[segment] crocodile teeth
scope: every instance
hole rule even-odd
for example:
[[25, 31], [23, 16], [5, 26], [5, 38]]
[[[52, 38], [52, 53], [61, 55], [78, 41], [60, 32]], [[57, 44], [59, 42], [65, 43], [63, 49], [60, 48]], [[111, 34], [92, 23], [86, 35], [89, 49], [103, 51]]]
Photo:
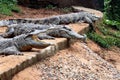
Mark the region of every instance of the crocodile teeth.
[[32, 38], [34, 40], [38, 42], [41, 41], [38, 37], [37, 35], [33, 35]]

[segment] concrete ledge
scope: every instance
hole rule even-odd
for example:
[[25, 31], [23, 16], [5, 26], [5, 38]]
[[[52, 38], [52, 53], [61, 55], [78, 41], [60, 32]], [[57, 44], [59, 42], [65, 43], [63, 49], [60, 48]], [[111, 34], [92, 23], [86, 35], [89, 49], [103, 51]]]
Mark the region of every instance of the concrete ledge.
[[100, 11], [94, 9], [82, 7], [80, 6], [72, 6], [73, 10], [73, 11], [77, 12], [81, 11], [85, 11], [95, 14], [97, 16], [101, 17], [102, 18], [103, 17], [103, 13]]

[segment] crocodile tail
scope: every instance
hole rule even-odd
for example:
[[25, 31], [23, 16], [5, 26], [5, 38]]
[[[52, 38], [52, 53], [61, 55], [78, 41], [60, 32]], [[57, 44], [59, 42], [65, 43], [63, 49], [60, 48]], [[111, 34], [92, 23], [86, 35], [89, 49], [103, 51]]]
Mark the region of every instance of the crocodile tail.
[[9, 25], [16, 24], [17, 24], [21, 21], [23, 20], [21, 19], [9, 19], [7, 20], [1, 20], [0, 23], [0, 27], [5, 27], [3, 26], [9, 27]]
[[3, 27], [8, 25], [9, 23], [9, 21], [7, 20], [1, 20], [0, 23], [0, 27]]
[[39, 19], [40, 20], [28, 19], [11, 19], [10, 21], [14, 22], [12, 23], [18, 23], [16, 24], [23, 23], [29, 23], [40, 24], [42, 20], [43, 21], [45, 20]]
[[25, 20], [23, 19], [9, 19], [9, 25], [13, 24], [17, 24], [25, 22]]

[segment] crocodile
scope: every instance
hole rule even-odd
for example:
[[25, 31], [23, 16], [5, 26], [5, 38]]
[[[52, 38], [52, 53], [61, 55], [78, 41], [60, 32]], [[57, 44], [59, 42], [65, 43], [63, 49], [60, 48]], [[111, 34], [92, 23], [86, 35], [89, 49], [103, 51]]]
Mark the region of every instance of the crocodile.
[[76, 39], [86, 39], [86, 36], [85, 35], [83, 36], [79, 34], [73, 30], [67, 25], [55, 25], [53, 24], [49, 25], [45, 25], [31, 24], [26, 24], [22, 23], [24, 24], [19, 24], [9, 27], [8, 28], [5, 33], [1, 34], [2, 37], [7, 38], [17, 36], [23, 34], [31, 33], [32, 32], [36, 30], [40, 30], [41, 31], [38, 35], [39, 39], [55, 39], [55, 37], [60, 38]]
[[58, 25], [62, 24], [66, 24], [80, 22], [85, 22], [91, 24], [93, 24], [96, 20], [100, 19], [100, 17], [88, 12], [82, 11], [81, 12], [73, 13], [66, 14], [54, 16], [48, 17], [47, 18], [33, 19], [26, 18], [20, 19], [15, 19], [1, 20], [0, 22], [0, 26], [7, 26], [12, 24], [27, 23], [42, 24], [54, 24]]
[[[87, 37], [84, 33], [84, 35], [81, 35], [74, 31], [68, 27], [67, 28], [67, 24], [66, 26], [64, 25], [63, 27], [59, 27], [55, 28], [57, 27], [52, 27], [48, 29], [44, 30], [41, 31], [38, 36], [40, 38], [42, 38], [47, 39], [45, 38], [49, 39], [50, 36], [50, 39], [53, 39], [56, 37], [57, 38], [61, 38], [74, 39], [83, 40], [85, 42]], [[51, 38], [51, 37], [52, 37], [53, 38]]]
[[0, 54], [11, 55], [24, 55], [20, 52], [23, 51], [27, 51], [32, 49], [33, 48], [39, 48], [37, 49], [42, 48], [44, 48], [49, 46], [53, 44], [52, 43], [48, 43], [40, 40], [36, 38], [38, 37], [36, 35], [41, 31], [34, 31], [34, 32], [27, 34], [22, 34], [18, 36], [11, 38], [4, 38], [0, 40]]
[[[51, 27], [55, 27], [55, 25], [43, 25], [31, 23], [21, 23], [19, 24], [15, 24], [9, 25], [5, 32], [5, 33], [0, 34], [2, 37], [7, 38], [11, 38], [18, 35], [29, 33], [34, 31], [35, 30], [40, 30], [47, 29]], [[61, 26], [57, 25], [56, 28], [58, 26], [59, 27]]]

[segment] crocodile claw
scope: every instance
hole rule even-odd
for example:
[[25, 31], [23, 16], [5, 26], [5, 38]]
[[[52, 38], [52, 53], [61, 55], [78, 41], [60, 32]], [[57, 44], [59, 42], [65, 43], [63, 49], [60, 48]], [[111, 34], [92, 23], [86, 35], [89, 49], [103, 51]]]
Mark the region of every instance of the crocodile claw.
[[20, 52], [16, 52], [18, 53], [15, 53], [15, 55], [22, 55], [24, 54]]
[[85, 34], [83, 34], [84, 38], [83, 37], [83, 42], [85, 42], [86, 44], [87, 40], [87, 35]]

